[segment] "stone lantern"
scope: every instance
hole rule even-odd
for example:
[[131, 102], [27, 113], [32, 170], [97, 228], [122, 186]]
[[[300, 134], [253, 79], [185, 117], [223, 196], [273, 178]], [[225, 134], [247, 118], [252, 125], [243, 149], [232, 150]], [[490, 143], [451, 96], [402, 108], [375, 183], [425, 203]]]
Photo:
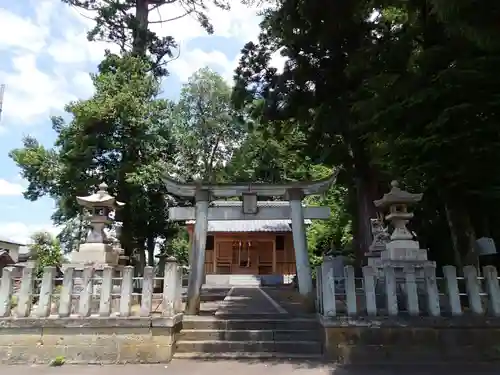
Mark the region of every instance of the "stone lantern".
[[429, 261], [427, 257], [427, 249], [421, 249], [419, 243], [407, 228], [407, 224], [413, 217], [413, 213], [409, 212], [409, 206], [421, 201], [423, 194], [414, 194], [400, 189], [398, 182], [394, 180], [391, 184], [391, 190], [379, 200], [374, 201], [375, 206], [383, 211], [389, 211], [384, 220], [389, 221], [393, 229], [391, 234], [385, 229], [380, 229], [372, 247], [381, 250], [378, 257], [369, 258], [369, 265], [374, 267], [379, 278], [376, 288], [381, 303], [385, 303], [385, 288], [382, 281], [385, 267], [393, 268], [395, 274], [399, 308], [406, 309], [406, 300], [405, 273], [411, 270], [415, 273], [419, 302], [419, 306], [425, 306], [424, 283], [423, 284], [424, 268], [430, 266], [435, 267], [435, 262]]
[[409, 231], [406, 226], [413, 217], [413, 213], [408, 211], [408, 206], [420, 202], [422, 198], [423, 194], [413, 194], [400, 189], [397, 181], [391, 181], [391, 191], [384, 195], [382, 199], [374, 201], [376, 207], [382, 209], [388, 209], [389, 213], [384, 218], [392, 224], [393, 231], [390, 235], [389, 241], [386, 244], [386, 250], [381, 253], [382, 260], [401, 261], [427, 261], [427, 251], [420, 248], [419, 242], [415, 240], [413, 235]]
[[413, 217], [413, 213], [409, 211], [408, 206], [420, 202], [422, 199], [423, 194], [413, 194], [401, 189], [397, 181], [391, 181], [391, 191], [383, 196], [382, 198], [373, 202], [378, 209], [390, 211], [384, 218], [391, 223], [393, 230], [384, 240], [385, 248], [380, 254], [380, 260], [374, 263], [379, 267], [383, 267], [389, 265], [401, 270], [406, 266], [411, 266], [420, 269], [427, 265], [435, 263], [427, 260], [427, 250], [421, 249], [419, 243], [410, 232], [406, 226]]
[[84, 243], [80, 244], [78, 252], [73, 252], [71, 257], [72, 263], [86, 264], [117, 265], [119, 261], [120, 250], [111, 244], [104, 231], [105, 227], [113, 222], [108, 215], [113, 211], [120, 207], [124, 206], [124, 203], [118, 201], [106, 191], [108, 187], [105, 183], [100, 183], [98, 193], [83, 197], [77, 197], [77, 203], [87, 209], [91, 213], [90, 222], [91, 228]]

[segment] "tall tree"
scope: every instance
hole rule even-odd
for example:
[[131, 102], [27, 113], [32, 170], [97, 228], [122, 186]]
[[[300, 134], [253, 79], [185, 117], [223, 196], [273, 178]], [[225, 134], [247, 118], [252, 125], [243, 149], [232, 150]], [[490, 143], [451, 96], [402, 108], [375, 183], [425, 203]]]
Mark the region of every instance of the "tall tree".
[[176, 166], [175, 173], [185, 180], [200, 179], [204, 181], [215, 182], [219, 173], [232, 156], [244, 134], [244, 126], [231, 105], [231, 90], [229, 86], [219, 74], [207, 68], [203, 68], [192, 75], [181, 91], [180, 99], [176, 106], [175, 113], [175, 122], [173, 130], [178, 150], [176, 157]]
[[[225, 169], [225, 178], [231, 181], [246, 181], [260, 183], [280, 183], [292, 181], [314, 180], [326, 178], [331, 174], [331, 168], [321, 165], [314, 164], [309, 157], [302, 152], [306, 138], [299, 128], [291, 124], [282, 123], [278, 129], [271, 124], [256, 124], [250, 132]], [[309, 253], [312, 264], [316, 264], [321, 260], [324, 253], [333, 247], [342, 251], [347, 255], [352, 255], [352, 217], [349, 211], [348, 189], [340, 184], [335, 184], [322, 196], [308, 196], [305, 203], [317, 206], [326, 206], [331, 208], [332, 214], [328, 220], [315, 220], [307, 230]]]
[[[475, 263], [474, 246], [475, 232], [489, 233], [483, 228], [496, 221], [490, 207], [497, 207], [498, 194], [496, 174], [488, 172], [498, 163], [498, 101], [495, 88], [498, 84], [498, 76], [492, 66], [498, 66], [498, 49], [492, 44], [484, 43], [481, 26], [473, 27], [476, 15], [489, 10], [496, 15], [492, 2], [485, 2], [476, 13], [464, 13], [463, 2], [459, 5], [460, 11], [447, 19], [445, 14], [453, 5], [447, 0], [375, 1], [361, 0], [348, 2], [319, 0], [309, 1], [281, 0], [275, 9], [267, 11], [258, 44], [250, 43], [245, 46], [239, 68], [234, 98], [237, 104], [247, 105], [261, 98], [265, 103], [261, 115], [279, 126], [284, 120], [291, 119], [307, 131], [311, 155], [329, 164], [344, 165], [348, 187], [356, 186], [357, 220], [355, 237], [361, 241], [357, 248], [365, 251], [370, 240], [368, 219], [373, 213], [372, 200], [380, 196], [379, 185], [392, 177], [403, 179], [409, 186], [425, 192], [426, 217], [440, 223], [445, 215], [451, 234], [456, 263]], [[272, 53], [279, 50], [288, 60], [281, 75], [269, 66]], [[434, 243], [435, 247], [450, 247], [441, 235], [441, 243]], [[492, 31], [487, 21], [484, 29]], [[432, 231], [431, 225], [421, 225]], [[468, 151], [457, 154], [457, 149]], [[444, 8], [438, 9], [439, 2]]]
[[252, 182], [281, 183], [285, 181], [293, 181], [311, 178], [310, 167], [310, 162], [306, 156], [301, 153], [301, 149], [304, 145], [306, 137], [294, 124], [284, 123], [278, 128], [272, 124], [253, 122], [248, 133], [226, 167], [225, 172], [225, 178], [233, 181]]
[[[174, 50], [178, 47], [173, 36], [160, 36], [149, 27], [153, 24], [164, 23], [179, 19], [187, 16], [196, 18], [209, 34], [213, 32], [213, 27], [207, 15], [207, 3], [212, 4], [216, 7], [229, 10], [229, 2], [225, 0], [86, 0], [61, 0], [78, 9], [90, 12], [96, 23], [95, 27], [89, 31], [88, 36], [89, 41], [100, 40], [115, 43], [120, 47], [122, 53], [130, 52], [137, 57], [150, 57], [152, 64], [152, 68], [157, 76], [166, 75], [165, 64], [174, 57]], [[180, 13], [165, 19], [160, 18], [156, 21], [150, 21], [152, 14], [156, 13], [160, 14], [162, 7], [175, 10], [175, 6]]]
[[[345, 2], [316, 0], [310, 1], [290, 1], [284, 0], [279, 2], [278, 7], [266, 11], [258, 44], [250, 42], [243, 49], [240, 64], [236, 71], [237, 82], [234, 93], [235, 105], [246, 105], [262, 98], [265, 103], [262, 112], [263, 119], [279, 123], [292, 119], [296, 125], [301, 127], [308, 138], [308, 153], [316, 162], [343, 166], [349, 179], [355, 187], [357, 210], [355, 231], [360, 255], [367, 251], [371, 238], [369, 220], [375, 213], [372, 201], [378, 197], [378, 170], [372, 162], [367, 142], [362, 132], [356, 126], [351, 111], [352, 101], [350, 93], [363, 79], [362, 74], [349, 74], [348, 67], [351, 62], [350, 58], [362, 47], [371, 43], [372, 28], [369, 19], [372, 9], [366, 2], [361, 0]], [[272, 53], [278, 51], [288, 60], [281, 74], [270, 66]]]
[[171, 226], [167, 219], [165, 191], [161, 176], [174, 151], [170, 136], [169, 125], [172, 103], [158, 98], [159, 82], [149, 73], [151, 65], [138, 58], [109, 56], [101, 66], [100, 73], [92, 77], [96, 93], [89, 99], [71, 103], [65, 108], [72, 116], [72, 121], [66, 125], [60, 118], [53, 119], [53, 127], [57, 134], [55, 148], [47, 150], [31, 138], [25, 139], [23, 148], [13, 150], [10, 154], [29, 183], [26, 198], [35, 200], [44, 195], [49, 195], [57, 201], [58, 209], [54, 216], [55, 223], [62, 223], [81, 214], [75, 197], [88, 194], [91, 187], [96, 186], [102, 181], [106, 181], [112, 194], [117, 194], [118, 199], [126, 203], [125, 207], [118, 211], [117, 219], [123, 222], [121, 243], [129, 256], [138, 248], [142, 263], [144, 259], [144, 247], [148, 249], [150, 262], [154, 260], [155, 239], [159, 236], [168, 236]]

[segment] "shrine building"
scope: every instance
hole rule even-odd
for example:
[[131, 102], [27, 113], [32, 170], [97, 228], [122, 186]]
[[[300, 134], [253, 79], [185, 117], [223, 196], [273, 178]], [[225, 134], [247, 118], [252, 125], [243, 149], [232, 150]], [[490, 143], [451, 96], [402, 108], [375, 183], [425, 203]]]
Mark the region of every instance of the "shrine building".
[[[213, 279], [210, 275], [250, 275], [257, 276], [265, 282], [274, 283], [290, 282], [296, 272], [296, 263], [291, 221], [286, 219], [274, 219], [268, 220], [257, 219], [253, 220], [209, 220], [208, 222], [204, 269], [208, 279]], [[258, 207], [288, 207], [290, 202], [282, 201], [260, 201]], [[238, 201], [214, 201], [210, 204], [215, 207], [238, 207], [242, 203]], [[194, 233], [195, 220], [188, 220], [186, 225], [191, 241]], [[312, 220], [304, 219], [305, 224], [310, 224]]]

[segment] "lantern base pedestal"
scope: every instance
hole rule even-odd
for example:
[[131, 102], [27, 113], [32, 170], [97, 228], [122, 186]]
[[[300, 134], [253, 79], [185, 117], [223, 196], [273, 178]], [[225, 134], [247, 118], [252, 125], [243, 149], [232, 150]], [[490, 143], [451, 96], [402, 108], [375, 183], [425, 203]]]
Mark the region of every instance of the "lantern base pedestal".
[[86, 265], [103, 264], [111, 266], [119, 264], [119, 258], [120, 254], [114, 249], [112, 245], [101, 243], [84, 243], [79, 246], [79, 252], [71, 252], [71, 264], [82, 264]]

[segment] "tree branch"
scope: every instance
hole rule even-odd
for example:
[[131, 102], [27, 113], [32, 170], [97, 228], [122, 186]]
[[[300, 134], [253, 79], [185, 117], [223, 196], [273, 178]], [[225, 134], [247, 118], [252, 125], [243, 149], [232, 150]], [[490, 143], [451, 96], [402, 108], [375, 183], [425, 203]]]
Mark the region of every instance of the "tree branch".
[[[149, 24], [159, 24], [168, 22], [177, 20], [182, 18], [192, 13], [195, 10], [188, 10], [190, 11], [185, 11], [187, 12], [183, 14], [172, 18], [171, 19], [163, 20], [160, 19], [159, 21], [149, 21]], [[160, 17], [161, 19], [161, 16]]]

